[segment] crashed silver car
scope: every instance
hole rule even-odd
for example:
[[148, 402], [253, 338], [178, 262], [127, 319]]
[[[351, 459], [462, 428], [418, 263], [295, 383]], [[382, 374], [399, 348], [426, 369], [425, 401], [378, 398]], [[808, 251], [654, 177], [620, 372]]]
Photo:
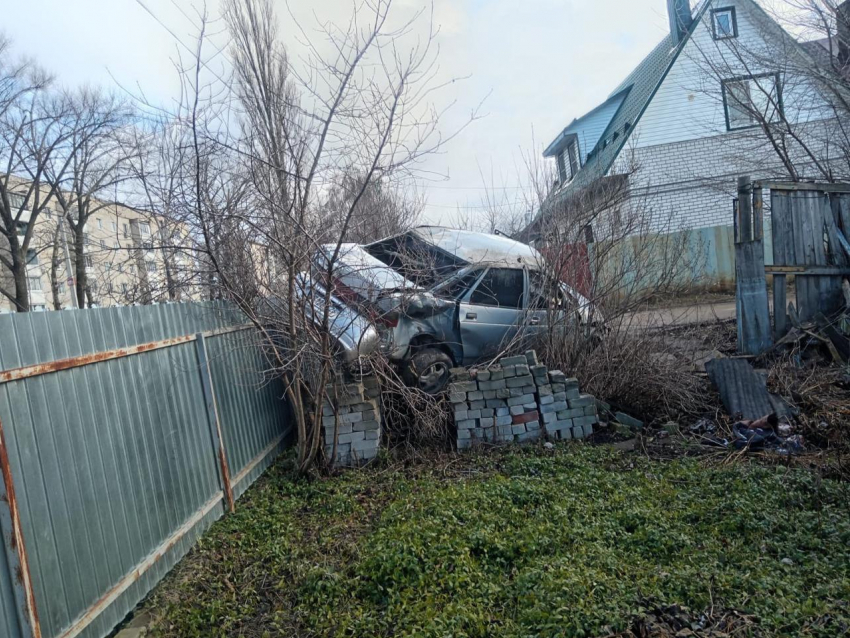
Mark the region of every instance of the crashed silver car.
[[[343, 357], [351, 363], [379, 349], [402, 370], [406, 382], [432, 395], [444, 390], [452, 366], [471, 365], [495, 356], [513, 339], [531, 337], [550, 329], [551, 322], [600, 326], [603, 317], [591, 303], [568, 285], [547, 276], [542, 255], [532, 247], [501, 236], [436, 227], [422, 227], [367, 245], [347, 244], [341, 245], [333, 270], [333, 296], [355, 310], [357, 318], [344, 327], [336, 324], [335, 333]], [[325, 247], [317, 257], [317, 267], [326, 268], [336, 247]]]

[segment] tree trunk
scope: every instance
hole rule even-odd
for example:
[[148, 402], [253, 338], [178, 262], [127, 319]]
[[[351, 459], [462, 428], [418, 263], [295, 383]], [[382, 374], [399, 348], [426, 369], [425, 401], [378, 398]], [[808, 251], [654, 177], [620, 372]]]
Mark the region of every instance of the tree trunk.
[[75, 229], [73, 229], [74, 239], [75, 283], [75, 292], [77, 299], [77, 308], [86, 308], [86, 294], [88, 286], [87, 275], [87, 271], [85, 261], [85, 251], [83, 226], [79, 223]]
[[59, 290], [58, 271], [61, 258], [59, 254], [60, 245], [61, 219], [57, 224], [53, 239], [53, 244], [51, 256], [51, 264], [50, 279], [54, 310], [61, 310], [62, 308]]
[[30, 302], [27, 277], [27, 268], [25, 256], [21, 256], [21, 251], [19, 248], [12, 251], [12, 264], [13, 275], [15, 286], [15, 298], [16, 310], [19, 312], [26, 312], [30, 311]]

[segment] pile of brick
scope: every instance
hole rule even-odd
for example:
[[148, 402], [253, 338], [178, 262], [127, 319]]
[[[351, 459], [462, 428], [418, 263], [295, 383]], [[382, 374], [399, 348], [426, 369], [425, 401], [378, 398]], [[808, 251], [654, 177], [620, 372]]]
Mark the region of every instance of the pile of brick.
[[479, 370], [456, 369], [452, 371], [452, 382], [448, 389], [457, 428], [457, 449], [468, 449], [478, 442], [495, 443], [527, 442], [545, 436], [554, 440], [565, 440], [589, 436], [598, 420], [595, 398], [580, 394], [578, 380], [568, 378], [560, 371], [549, 371], [547, 367], [540, 364], [534, 351], [529, 351], [526, 355], [506, 357], [490, 368]]
[[365, 377], [358, 382], [340, 383], [328, 385], [323, 403], [323, 421], [325, 452], [326, 459], [331, 460], [334, 453], [334, 436], [336, 433], [336, 457], [333, 461], [334, 466], [355, 466], [376, 458], [379, 449], [381, 436], [381, 417], [379, 404], [380, 390], [378, 379], [374, 377]]

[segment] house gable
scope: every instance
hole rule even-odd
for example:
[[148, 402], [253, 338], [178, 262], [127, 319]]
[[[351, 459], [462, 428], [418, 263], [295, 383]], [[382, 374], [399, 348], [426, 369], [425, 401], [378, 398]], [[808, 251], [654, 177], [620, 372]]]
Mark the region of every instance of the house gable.
[[[745, 59], [748, 52], [775, 51], [776, 46], [787, 47], [787, 55], [804, 55], [803, 48], [752, 0], [712, 0], [710, 10], [703, 13], [681, 54], [674, 63], [633, 132], [632, 147], [638, 149], [664, 144], [690, 141], [729, 133], [724, 93], [720, 83], [721, 75], [729, 79], [778, 73], [786, 116], [792, 124], [830, 118], [825, 101], [822, 108], [812, 108], [812, 96], [817, 94], [816, 89], [803, 79], [787, 77], [779, 61], [775, 66], [737, 60], [735, 54], [729, 52], [728, 46], [741, 46]], [[714, 40], [713, 12], [722, 8], [734, 9], [737, 37], [730, 40]]]

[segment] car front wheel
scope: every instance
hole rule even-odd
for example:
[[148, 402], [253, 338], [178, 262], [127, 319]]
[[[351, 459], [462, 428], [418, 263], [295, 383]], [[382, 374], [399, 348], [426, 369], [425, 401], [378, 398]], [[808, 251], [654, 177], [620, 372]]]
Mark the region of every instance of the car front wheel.
[[443, 391], [449, 383], [450, 373], [453, 363], [450, 357], [444, 352], [436, 348], [424, 348], [416, 352], [408, 363], [405, 372], [405, 378], [408, 385], [415, 387], [429, 395], [436, 395]]

